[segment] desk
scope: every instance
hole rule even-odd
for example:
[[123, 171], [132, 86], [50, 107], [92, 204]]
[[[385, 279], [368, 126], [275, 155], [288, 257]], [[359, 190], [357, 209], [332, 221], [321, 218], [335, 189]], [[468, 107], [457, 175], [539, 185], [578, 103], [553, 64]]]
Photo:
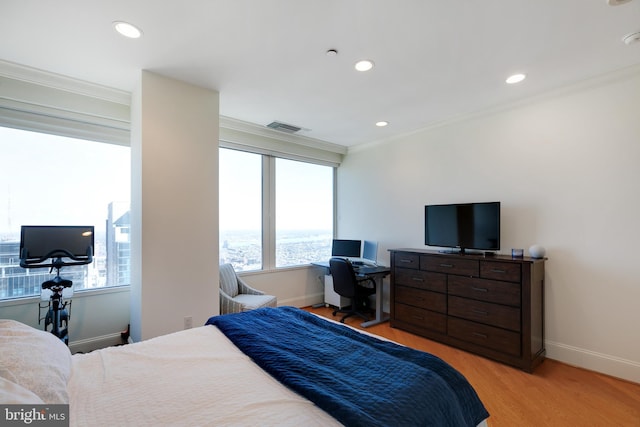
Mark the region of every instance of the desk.
[[[390, 268], [385, 266], [358, 266], [354, 265], [354, 270], [358, 276], [366, 276], [372, 278], [376, 282], [375, 303], [375, 318], [371, 320], [362, 323], [361, 326], [366, 328], [367, 327], [382, 323], [389, 320], [389, 316], [383, 313], [383, 278], [389, 274], [390, 274]], [[314, 262], [312, 265], [326, 269], [326, 275], [330, 275], [329, 261], [325, 262]]]

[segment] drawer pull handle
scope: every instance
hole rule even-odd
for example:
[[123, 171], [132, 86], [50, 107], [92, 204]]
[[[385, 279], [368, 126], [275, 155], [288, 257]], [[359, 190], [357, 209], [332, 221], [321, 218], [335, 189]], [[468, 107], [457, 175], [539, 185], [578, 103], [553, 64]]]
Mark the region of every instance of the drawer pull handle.
[[413, 281], [424, 282], [424, 279], [419, 277], [412, 277], [412, 279]]
[[412, 260], [408, 259], [400, 259], [400, 262], [403, 263], [412, 263]]
[[482, 292], [488, 292], [488, 289], [484, 288], [472, 287], [471, 289], [475, 291]]
[[476, 332], [473, 332], [473, 335], [478, 337], [486, 339], [487, 338], [489, 337], [485, 334], [480, 333]]
[[476, 314], [484, 315], [484, 316], [488, 315], [488, 312], [486, 311], [484, 311], [476, 309], [472, 309], [472, 312]]
[[412, 317], [417, 320], [424, 320], [424, 317], [415, 315], [412, 316]]
[[493, 269], [490, 271], [494, 273], [498, 273], [502, 274], [506, 273], [506, 270], [500, 269]]
[[451, 264], [447, 264], [441, 263], [440, 266], [443, 267], [447, 268], [451, 268], [454, 266]]

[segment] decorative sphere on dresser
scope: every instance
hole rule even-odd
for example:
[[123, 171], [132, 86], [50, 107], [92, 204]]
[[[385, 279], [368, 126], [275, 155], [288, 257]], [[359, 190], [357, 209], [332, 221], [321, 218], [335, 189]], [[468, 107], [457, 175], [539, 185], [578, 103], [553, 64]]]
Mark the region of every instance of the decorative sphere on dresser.
[[546, 251], [544, 247], [536, 244], [532, 245], [529, 249], [530, 256], [534, 258], [544, 258]]

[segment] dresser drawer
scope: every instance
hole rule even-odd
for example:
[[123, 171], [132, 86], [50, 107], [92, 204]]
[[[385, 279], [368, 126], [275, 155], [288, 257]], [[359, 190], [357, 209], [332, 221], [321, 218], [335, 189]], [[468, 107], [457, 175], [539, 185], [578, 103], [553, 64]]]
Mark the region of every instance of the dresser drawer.
[[520, 338], [520, 334], [518, 333], [453, 317], [448, 317], [447, 324], [448, 334], [453, 337], [504, 353], [519, 357], [521, 355]]
[[480, 264], [480, 277], [490, 279], [500, 280], [514, 282], [521, 282], [521, 264], [517, 263], [504, 262], [482, 261]]
[[521, 303], [521, 287], [520, 283], [514, 283], [504, 282], [457, 276], [448, 276], [448, 293], [451, 295], [456, 295], [484, 301], [520, 307]]
[[414, 288], [402, 286], [397, 286], [395, 289], [395, 302], [403, 303], [404, 304], [426, 309], [443, 313], [447, 313], [447, 297], [445, 294], [416, 289]]
[[395, 268], [395, 283], [398, 285], [402, 285], [439, 292], [446, 293], [447, 285], [446, 275], [441, 273], [425, 272], [425, 271], [402, 268]]
[[482, 323], [515, 331], [520, 333], [520, 310], [512, 307], [484, 302], [455, 296], [448, 296], [448, 315], [455, 316]]
[[419, 258], [420, 258], [418, 254], [414, 254], [401, 252], [395, 252], [394, 255], [394, 259], [395, 267], [414, 269], [420, 269]]
[[444, 334], [446, 333], [447, 318], [445, 314], [438, 313], [431, 311], [407, 305], [396, 303], [394, 307], [395, 311], [394, 316], [396, 320], [411, 324], [422, 328], [432, 330]]
[[479, 261], [467, 259], [459, 259], [436, 256], [420, 256], [420, 269], [423, 270], [433, 271], [443, 273], [478, 277], [479, 273]]

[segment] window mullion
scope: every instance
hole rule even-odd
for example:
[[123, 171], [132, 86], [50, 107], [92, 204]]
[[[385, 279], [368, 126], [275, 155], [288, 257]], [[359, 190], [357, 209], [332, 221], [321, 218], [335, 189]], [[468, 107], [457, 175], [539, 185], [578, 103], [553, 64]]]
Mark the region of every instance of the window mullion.
[[263, 205], [262, 235], [263, 241], [262, 247], [263, 261], [263, 269], [269, 270], [275, 268], [275, 204], [275, 157], [265, 155], [263, 158]]

